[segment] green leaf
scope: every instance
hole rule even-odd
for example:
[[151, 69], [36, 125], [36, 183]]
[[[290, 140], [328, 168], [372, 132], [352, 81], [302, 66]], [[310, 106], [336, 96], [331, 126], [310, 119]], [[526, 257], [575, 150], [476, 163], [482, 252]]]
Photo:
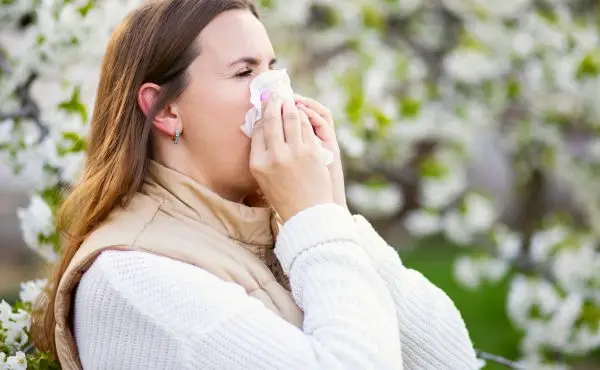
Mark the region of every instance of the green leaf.
[[357, 52], [359, 52], [361, 48], [362, 44], [361, 45], [361, 40], [356, 38], [351, 38], [347, 40], [346, 39], [346, 44], [349, 49], [349, 50]]
[[87, 114], [87, 110], [84, 104], [81, 103], [80, 98], [80, 88], [76, 87], [73, 91], [72, 95], [69, 101], [65, 101], [59, 104], [58, 108], [69, 113], [76, 113], [81, 115], [83, 122], [87, 122], [88, 117]]
[[547, 21], [551, 24], [556, 24], [558, 21], [558, 17], [556, 13], [553, 8], [548, 7], [546, 7], [542, 9], [538, 9], [537, 13], [542, 19]]
[[448, 168], [431, 156], [429, 156], [420, 161], [419, 166], [419, 172], [422, 177], [435, 178], [442, 178], [446, 176], [449, 172]]
[[51, 209], [57, 209], [60, 205], [63, 199], [62, 195], [60, 191], [57, 187], [50, 187], [52, 188], [47, 188], [42, 191], [40, 195], [41, 195], [42, 199], [48, 204]]
[[362, 14], [362, 23], [365, 28], [381, 29], [385, 25], [385, 21], [383, 16], [374, 5], [367, 5], [363, 5], [361, 10]]
[[483, 94], [486, 99], [491, 99], [493, 96], [495, 88], [495, 82], [491, 81], [486, 81], [482, 84]]
[[379, 177], [372, 177], [365, 181], [364, 185], [370, 189], [373, 190], [377, 190], [385, 188], [388, 184], [383, 178]]
[[397, 78], [397, 79], [401, 81], [406, 79], [408, 76], [409, 69], [410, 65], [409, 66], [409, 61], [405, 56], [401, 55], [399, 55], [396, 59], [394, 74]]
[[31, 354], [27, 354], [27, 361], [29, 370], [60, 370], [61, 368], [58, 362], [52, 360], [49, 354], [42, 352], [38, 352]]
[[273, 7], [275, 2], [274, 0], [258, 0], [258, 6], [262, 8], [269, 9]]
[[310, 7], [311, 27], [321, 30], [325, 30], [333, 28], [341, 23], [341, 19], [339, 15], [333, 7], [325, 4], [319, 4], [313, 3]]
[[554, 168], [557, 162], [557, 158], [556, 151], [551, 147], [543, 147], [540, 154], [541, 158], [541, 163], [547, 168]]
[[13, 312], [15, 312], [15, 313], [19, 310], [23, 310], [29, 312], [31, 312], [32, 306], [31, 308], [31, 303], [28, 302], [26, 303], [20, 301], [16, 301], [16, 302], [13, 306]]
[[463, 48], [475, 50], [480, 51], [486, 51], [488, 50], [484, 43], [478, 39], [471, 33], [465, 30], [464, 29], [459, 38], [459, 45]]
[[578, 327], [585, 325], [595, 332], [600, 329], [600, 308], [592, 303], [586, 300], [583, 305], [581, 311], [580, 319], [575, 323], [575, 326]]
[[421, 105], [420, 101], [411, 97], [405, 97], [400, 100], [400, 113], [402, 117], [408, 118], [412, 118], [416, 117], [420, 113]]
[[93, 8], [95, 4], [94, 0], [89, 0], [86, 4], [78, 9], [79, 13], [84, 17], [88, 14], [91, 9], [93, 9]]
[[376, 107], [371, 107], [371, 112], [380, 130], [384, 130], [390, 127], [392, 123], [392, 120], [380, 109]]
[[596, 49], [587, 54], [582, 60], [577, 69], [576, 74], [576, 80], [582, 80], [588, 77], [596, 77], [600, 72], [600, 49]]
[[365, 100], [363, 86], [363, 77], [359, 71], [353, 70], [355, 71], [348, 71], [340, 80], [341, 84], [347, 95], [347, 98], [345, 106], [345, 112], [348, 118], [349, 122], [356, 126], [361, 126], [364, 110]]
[[507, 95], [509, 99], [516, 99], [520, 96], [521, 92], [521, 87], [519, 82], [517, 79], [511, 78], [508, 83], [507, 86]]
[[54, 250], [56, 250], [56, 246], [59, 245], [59, 237], [58, 233], [55, 232], [49, 236], [41, 235], [43, 234], [38, 234], [38, 243], [41, 244], [48, 244], [52, 245]]
[[59, 155], [63, 156], [70, 152], [79, 152], [87, 150], [87, 143], [84, 138], [83, 138], [74, 132], [63, 132], [63, 138], [66, 142], [70, 144], [70, 145], [66, 147], [62, 146], [58, 148]]

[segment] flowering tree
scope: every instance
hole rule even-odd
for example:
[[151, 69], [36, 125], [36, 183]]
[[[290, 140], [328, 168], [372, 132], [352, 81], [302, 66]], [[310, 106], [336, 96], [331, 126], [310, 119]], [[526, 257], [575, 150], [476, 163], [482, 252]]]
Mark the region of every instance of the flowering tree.
[[[321, 100], [331, 107], [339, 122], [339, 138], [347, 156], [350, 202], [357, 208], [377, 216], [399, 219], [414, 236], [442, 233], [458, 245], [471, 246], [455, 263], [456, 278], [467, 288], [477, 289], [483, 280], [510, 279], [507, 312], [514, 325], [525, 333], [521, 344], [522, 364], [528, 368], [566, 368], [600, 347], [599, 201], [593, 185], [597, 182], [599, 159], [597, 126], [600, 121], [600, 110], [596, 100], [600, 89], [599, 4], [587, 1], [474, 0], [408, 1], [374, 1], [312, 2], [295, 11], [293, 31], [308, 43], [299, 47], [306, 56], [298, 69], [306, 73]], [[518, 206], [511, 219], [502, 218], [505, 205], [468, 183], [468, 170], [475, 159], [472, 151], [479, 141], [490, 135], [507, 160]], [[546, 197], [556, 183], [569, 190], [573, 201], [565, 207], [548, 207]], [[287, 22], [288, 5], [282, 4], [272, 19]]]
[[[584, 0], [342, 0], [261, 0], [267, 25], [294, 78], [296, 89], [315, 96], [333, 111], [345, 159], [350, 206], [373, 217], [399, 220], [414, 237], [441, 233], [466, 249], [455, 265], [456, 278], [467, 288], [478, 289], [483, 280], [510, 279], [507, 313], [515, 326], [524, 331], [521, 363], [528, 368], [564, 368], [600, 349], [600, 193], [593, 191], [600, 172], [600, 142], [597, 135], [600, 113], [597, 94], [600, 89], [600, 4]], [[76, 181], [85, 158], [87, 123], [93, 102], [101, 56], [112, 29], [140, 0], [3, 0], [0, 4], [0, 159], [33, 180], [35, 187], [28, 207], [19, 211], [24, 241], [50, 263], [56, 260], [59, 249], [53, 214], [61, 202], [61, 191]], [[17, 307], [0, 306], [0, 368], [47, 368], [57, 365], [28, 348], [28, 317], [32, 299], [45, 282], [25, 282]], [[469, 183], [469, 169], [474, 162], [473, 148], [489, 135], [507, 160], [518, 208], [508, 220], [504, 203]], [[547, 207], [548, 190], [557, 182], [569, 190], [573, 200], [566, 207]]]

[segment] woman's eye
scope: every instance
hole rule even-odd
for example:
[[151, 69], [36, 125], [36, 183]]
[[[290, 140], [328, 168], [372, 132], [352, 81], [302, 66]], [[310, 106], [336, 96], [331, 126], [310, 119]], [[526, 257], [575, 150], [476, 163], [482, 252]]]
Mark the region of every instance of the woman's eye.
[[244, 78], [250, 76], [252, 74], [252, 70], [249, 70], [242, 72], [235, 75], [236, 78]]

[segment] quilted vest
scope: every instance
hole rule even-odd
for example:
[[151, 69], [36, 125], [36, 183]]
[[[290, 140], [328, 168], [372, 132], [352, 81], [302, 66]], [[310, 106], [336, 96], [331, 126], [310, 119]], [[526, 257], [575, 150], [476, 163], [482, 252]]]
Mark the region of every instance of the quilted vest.
[[165, 167], [154, 161], [150, 161], [146, 178], [142, 188], [125, 208], [115, 209], [109, 216], [82, 244], [60, 280], [54, 313], [56, 318], [55, 337], [59, 361], [63, 369], [81, 369], [72, 324], [72, 307], [74, 294], [81, 277], [103, 250], [143, 251], [167, 257], [197, 266], [228, 282], [233, 282], [243, 286], [249, 295], [258, 299], [269, 309], [297, 327], [302, 327], [303, 313], [294, 302], [289, 291], [289, 282], [274, 254], [274, 241], [278, 227], [276, 213], [269, 207], [252, 207], [226, 200], [186, 176]]

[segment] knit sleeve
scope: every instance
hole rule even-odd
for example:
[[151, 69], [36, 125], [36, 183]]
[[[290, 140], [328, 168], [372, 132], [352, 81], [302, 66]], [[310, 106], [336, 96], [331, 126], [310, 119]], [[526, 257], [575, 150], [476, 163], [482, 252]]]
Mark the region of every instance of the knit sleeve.
[[357, 242], [351, 215], [331, 204], [303, 212], [284, 225], [276, 250], [289, 273], [294, 297], [305, 312], [304, 327], [298, 329], [270, 311], [259, 301], [249, 296], [240, 285], [223, 281], [204, 270], [178, 261], [141, 252], [105, 251], [84, 275], [75, 297], [75, 336], [84, 369], [256, 369], [402, 369], [402, 358], [393, 301], [384, 283], [370, 263], [368, 257]]
[[384, 281], [394, 300], [402, 346], [404, 366], [408, 369], [434, 368], [439, 369], [480, 369], [483, 363], [478, 360], [463, 319], [452, 301], [446, 294], [417, 271], [404, 266], [398, 254], [373, 228], [363, 216], [355, 215], [354, 220], [364, 249]]

